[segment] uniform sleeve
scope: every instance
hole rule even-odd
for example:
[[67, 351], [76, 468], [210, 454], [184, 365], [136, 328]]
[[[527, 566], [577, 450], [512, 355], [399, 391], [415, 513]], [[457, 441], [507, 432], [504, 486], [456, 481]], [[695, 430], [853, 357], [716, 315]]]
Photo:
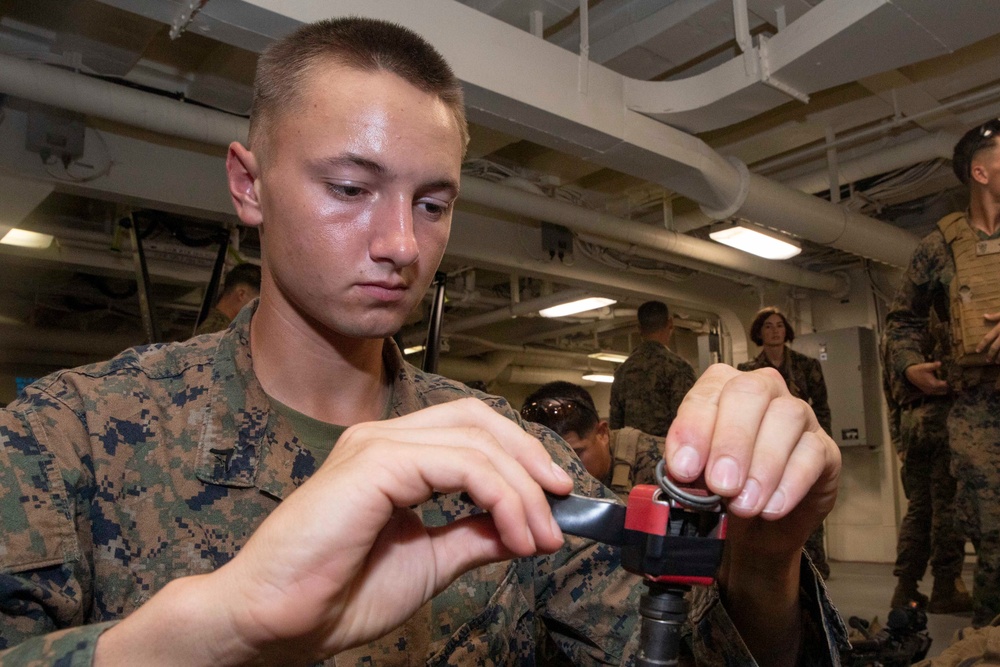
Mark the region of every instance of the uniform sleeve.
[[809, 401], [820, 425], [827, 434], [832, 436], [832, 418], [828, 400], [828, 393], [820, 362], [810, 358], [808, 378], [809, 386]]
[[[800, 593], [801, 637], [798, 665], [805, 667], [832, 667], [840, 665], [840, 652], [848, 646], [846, 629], [839, 614], [820, 583], [821, 579], [807, 559], [803, 557], [801, 563]], [[692, 642], [695, 664], [701, 667], [728, 667], [732, 665], [756, 665], [721, 601], [718, 587], [711, 587], [699, 587], [694, 590], [689, 618], [692, 631]]]
[[639, 437], [636, 450], [636, 456], [633, 471], [633, 485], [648, 484], [657, 485], [655, 473], [656, 466], [663, 457], [663, 452], [666, 438], [643, 433]]
[[[576, 665], [617, 665], [629, 662], [637, 640], [638, 626], [638, 598], [641, 591], [641, 579], [622, 569], [619, 548], [567, 535], [563, 548], [553, 554], [536, 558], [534, 580], [537, 612], [547, 631], [562, 652]], [[528, 424], [528, 430], [541, 440], [554, 459], [574, 480], [574, 493], [617, 501], [615, 494], [590, 476], [568, 446], [551, 431]]]
[[695, 383], [696, 379], [693, 367], [684, 360], [677, 359], [676, 363], [672, 364], [668, 371], [668, 385], [667, 394], [670, 400], [669, 409], [669, 419], [668, 423], [672, 423], [676, 416], [680, 405], [686, 395]]
[[619, 429], [624, 427], [624, 398], [622, 394], [623, 390], [620, 380], [620, 373], [615, 372], [615, 380], [612, 385], [610, 392], [609, 425], [611, 429]]
[[905, 377], [905, 370], [910, 366], [926, 361], [925, 350], [930, 349], [930, 313], [935, 295], [943, 289], [940, 276], [945, 257], [949, 251], [940, 232], [936, 230], [923, 239], [916, 249], [886, 318], [886, 325], [883, 333], [887, 358], [892, 360], [894, 372]]
[[76, 434], [86, 442], [86, 432], [73, 410], [39, 393], [0, 412], [0, 517], [4, 523], [0, 550], [0, 665], [90, 665], [98, 635], [111, 624], [83, 626], [92, 588], [88, 555], [76, 529], [84, 522], [75, 491], [82, 484], [87, 468], [78, 461], [76, 467], [67, 466], [66, 458], [74, 458], [72, 447], [64, 446]]

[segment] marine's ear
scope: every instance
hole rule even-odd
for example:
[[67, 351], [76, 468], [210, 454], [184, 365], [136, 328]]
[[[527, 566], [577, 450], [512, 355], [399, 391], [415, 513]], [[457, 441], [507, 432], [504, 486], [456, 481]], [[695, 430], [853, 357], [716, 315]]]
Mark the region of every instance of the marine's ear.
[[263, 220], [263, 216], [258, 186], [259, 182], [259, 162], [253, 153], [238, 142], [232, 142], [229, 147], [227, 154], [226, 163], [227, 176], [230, 194], [237, 214], [243, 224], [250, 226], [259, 226]]

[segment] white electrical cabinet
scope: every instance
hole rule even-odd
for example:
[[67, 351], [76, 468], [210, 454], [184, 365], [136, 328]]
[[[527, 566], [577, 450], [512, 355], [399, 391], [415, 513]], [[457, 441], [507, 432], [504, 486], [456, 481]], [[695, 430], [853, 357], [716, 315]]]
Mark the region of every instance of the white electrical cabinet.
[[832, 419], [832, 436], [840, 447], [863, 446], [873, 448], [881, 445], [883, 437], [882, 421], [881, 374], [875, 331], [867, 328], [853, 327], [797, 336], [791, 347], [797, 351], [820, 360], [828, 393]]

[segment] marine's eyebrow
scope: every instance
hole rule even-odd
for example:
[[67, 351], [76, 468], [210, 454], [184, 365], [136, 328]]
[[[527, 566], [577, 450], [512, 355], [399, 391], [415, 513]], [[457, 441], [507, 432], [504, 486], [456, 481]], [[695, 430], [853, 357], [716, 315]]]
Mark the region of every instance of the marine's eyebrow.
[[391, 175], [390, 170], [383, 164], [374, 160], [352, 153], [343, 153], [335, 156], [326, 157], [316, 160], [316, 164], [321, 166], [332, 167], [355, 166], [380, 176]]

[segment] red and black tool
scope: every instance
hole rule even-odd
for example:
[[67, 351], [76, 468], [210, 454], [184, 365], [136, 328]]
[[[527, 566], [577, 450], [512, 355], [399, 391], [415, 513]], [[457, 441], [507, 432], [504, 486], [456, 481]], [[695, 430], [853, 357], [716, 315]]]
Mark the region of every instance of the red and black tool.
[[641, 630], [637, 664], [644, 667], [676, 665], [680, 642], [680, 630], [688, 612], [688, 601], [683, 597], [692, 585], [710, 585], [721, 562], [727, 525], [727, 518], [719, 496], [710, 495], [702, 490], [677, 486], [665, 476], [662, 459], [657, 467], [658, 485], [639, 485], [632, 489], [626, 507], [610, 501], [577, 496], [548, 497], [554, 516], [562, 532], [621, 547], [624, 569], [644, 577], [647, 587], [640, 600]]

